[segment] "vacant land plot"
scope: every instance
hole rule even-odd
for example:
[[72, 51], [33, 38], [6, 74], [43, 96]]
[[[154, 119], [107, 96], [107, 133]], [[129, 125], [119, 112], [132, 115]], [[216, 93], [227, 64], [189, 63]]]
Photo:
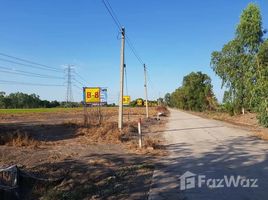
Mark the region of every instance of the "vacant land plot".
[[[84, 111], [81, 107], [73, 109], [38, 109], [16, 110], [0, 110], [0, 166], [9, 166], [13, 164], [17, 165], [21, 171], [22, 175], [19, 180], [19, 190], [16, 190], [18, 196], [13, 193], [0, 191], [0, 199], [77, 199], [146, 199], [147, 197], [154, 165], [154, 157], [163, 154], [161, 147], [161, 132], [164, 128], [166, 119], [164, 116], [159, 122], [155, 118], [159, 108], [150, 108], [150, 119], [145, 119], [145, 108], [125, 108], [124, 113], [124, 128], [121, 133], [117, 128], [117, 108], [101, 108], [101, 123], [98, 124], [98, 115], [99, 111], [95, 108], [88, 108], [89, 124], [86, 128], [84, 125]], [[144, 147], [141, 151], [138, 147], [137, 120], [142, 117], [142, 126], [144, 137]]]

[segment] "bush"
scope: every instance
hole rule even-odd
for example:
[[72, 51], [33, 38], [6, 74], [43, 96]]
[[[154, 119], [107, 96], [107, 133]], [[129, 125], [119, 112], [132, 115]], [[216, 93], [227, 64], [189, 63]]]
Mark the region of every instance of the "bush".
[[234, 115], [234, 107], [232, 103], [228, 102], [227, 102], [223, 104], [223, 109], [226, 113], [227, 111], [229, 115], [232, 116]]

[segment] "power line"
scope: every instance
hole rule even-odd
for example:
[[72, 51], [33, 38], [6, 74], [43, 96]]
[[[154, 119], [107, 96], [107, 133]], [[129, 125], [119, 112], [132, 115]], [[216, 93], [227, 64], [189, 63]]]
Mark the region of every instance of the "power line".
[[81, 78], [79, 79], [83, 79], [81, 80], [85, 81], [86, 84], [88, 82], [79, 74], [75, 71], [74, 72], [75, 74]]
[[42, 84], [36, 83], [22, 82], [14, 81], [0, 80], [0, 84], [8, 84], [21, 85], [25, 85], [40, 86], [49, 86], [60, 87], [65, 85], [53, 84]]
[[38, 69], [45, 70], [49, 70], [55, 72], [63, 72], [59, 70], [49, 69], [42, 67], [32, 65], [18, 62], [6, 59], [0, 58], [1, 61], [7, 62], [19, 65], [28, 67]]
[[120, 32], [121, 30], [121, 26], [122, 28], [121, 24], [115, 14], [109, 2], [107, 1], [109, 0], [102, 0], [103, 4], [105, 5], [106, 9], [112, 18], [117, 27]]
[[76, 85], [72, 85], [76, 88], [80, 90], [78, 91], [81, 92], [82, 88]]
[[141, 64], [143, 65], [144, 63], [140, 56], [138, 55], [137, 51], [134, 46], [132, 42], [130, 40], [128, 36], [126, 34], [126, 39], [127, 43], [134, 55]]
[[64, 79], [63, 77], [59, 77], [55, 76], [46, 75], [35, 73], [25, 71], [21, 70], [18, 70], [11, 68], [0, 66], [0, 69], [4, 69], [5, 70], [0, 70], [0, 72], [11, 74], [15, 74], [31, 77], [43, 78], [54, 79]]
[[58, 71], [62, 71], [58, 68], [51, 67], [43, 64], [42, 64], [32, 61], [21, 58], [20, 58], [13, 56], [3, 53], [0, 52], [0, 56], [1, 55], [5, 57], [11, 58], [17, 60], [27, 63], [35, 65], [41, 66], [48, 69]]
[[120, 26], [121, 27], [122, 27], [120, 22], [117, 17], [112, 7], [111, 6], [111, 5], [108, 0], [106, 1], [112, 13], [113, 13], [116, 20]]
[[[102, 0], [102, 1], [104, 4], [106, 8], [106, 9], [112, 18], [119, 31], [121, 32], [121, 28], [122, 26], [120, 22], [117, 17], [117, 16], [108, 0]], [[126, 35], [126, 39], [127, 43], [130, 48], [130, 49], [139, 62], [143, 65], [144, 63], [140, 56], [138, 55], [137, 51], [134, 46], [127, 34], [124, 35]]]
[[74, 77], [73, 80], [80, 84], [80, 85], [84, 86], [86, 85], [76, 79]]

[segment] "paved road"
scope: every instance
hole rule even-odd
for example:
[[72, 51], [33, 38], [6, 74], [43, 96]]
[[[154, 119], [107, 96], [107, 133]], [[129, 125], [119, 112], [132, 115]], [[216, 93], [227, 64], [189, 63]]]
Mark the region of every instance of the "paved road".
[[[171, 115], [164, 136], [166, 140], [167, 149], [171, 154], [164, 159], [159, 161], [159, 165], [154, 173], [153, 180], [149, 196], [150, 200], [176, 199], [193, 200], [268, 200], [268, 142], [263, 141], [251, 136], [250, 132], [226, 123], [202, 118], [176, 110], [171, 110]], [[233, 176], [234, 180], [238, 180], [239, 187], [226, 187], [226, 183], [230, 182], [230, 176]], [[179, 177], [188, 171], [196, 175], [187, 174], [188, 178], [186, 182]], [[182, 190], [183, 186], [187, 187], [191, 186], [191, 182], [193, 188]], [[216, 179], [214, 186], [212, 181], [207, 179]], [[219, 180], [226, 176], [222, 182]], [[258, 179], [255, 185], [254, 179]], [[198, 183], [198, 179], [203, 180]], [[213, 187], [218, 186], [218, 188]]]

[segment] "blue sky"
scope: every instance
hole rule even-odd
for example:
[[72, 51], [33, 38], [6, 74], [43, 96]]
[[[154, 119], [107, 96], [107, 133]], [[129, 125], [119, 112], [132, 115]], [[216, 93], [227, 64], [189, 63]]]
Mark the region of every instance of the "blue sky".
[[[87, 80], [89, 86], [97, 86], [108, 87], [109, 102], [117, 102], [119, 87], [120, 42], [118, 38], [118, 31], [114, 23], [108, 14], [101, 0], [59, 0], [55, 1], [49, 0], [28, 0], [24, 1], [14, 0], [1, 0], [0, 17], [0, 52], [34, 61], [57, 68], [63, 69], [65, 64], [75, 64], [75, 70]], [[143, 60], [148, 65], [149, 77], [148, 89], [150, 99], [154, 99], [174, 90], [181, 85], [182, 77], [193, 71], [201, 71], [211, 76], [217, 98], [221, 101], [223, 94], [221, 87], [221, 81], [210, 68], [210, 56], [212, 51], [221, 49], [223, 45], [234, 37], [235, 28], [239, 20], [240, 14], [250, 1], [246, 0], [163, 0], [109, 0], [120, 21], [126, 28], [126, 32]], [[128, 92], [133, 98], [144, 97], [143, 78], [143, 68], [126, 45], [126, 59], [128, 82]], [[66, 95], [66, 87], [27, 86], [23, 85], [0, 85], [0, 90], [8, 93], [19, 91], [39, 94], [41, 98], [52, 100], [64, 100]], [[1, 80], [7, 80], [36, 83], [51, 84], [63, 84], [64, 80], [58, 80], [35, 78], [8, 74], [0, 72]], [[26, 71], [64, 77], [64, 74], [30, 68], [0, 61], [0, 65]], [[254, 2], [260, 6], [263, 18], [263, 27], [268, 29], [268, 0], [258, 0]], [[74, 99], [79, 102], [82, 97], [82, 89], [73, 88]]]

